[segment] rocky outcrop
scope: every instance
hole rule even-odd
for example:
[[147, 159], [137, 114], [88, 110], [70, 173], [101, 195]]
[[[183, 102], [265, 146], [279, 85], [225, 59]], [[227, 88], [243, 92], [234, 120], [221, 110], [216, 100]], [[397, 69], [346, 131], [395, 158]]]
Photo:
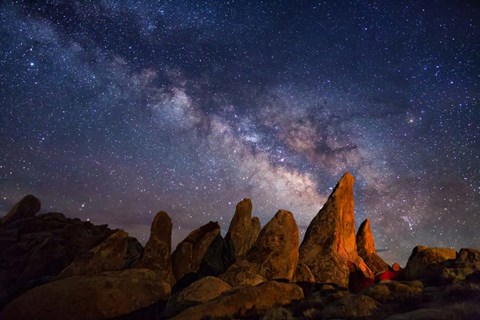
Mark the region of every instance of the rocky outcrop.
[[172, 270], [171, 247], [172, 224], [171, 219], [167, 213], [163, 211], [159, 211], [156, 215], [152, 223], [150, 236], [143, 252], [143, 255], [136, 267], [139, 268], [147, 268], [156, 271], [162, 278], [166, 282], [172, 285], [176, 282]]
[[182, 279], [186, 275], [190, 273], [197, 273], [199, 270], [204, 257], [213, 241], [215, 240], [220, 233], [220, 225], [216, 222], [209, 222], [209, 223], [193, 231], [181, 242], [177, 246], [172, 255], [173, 272], [177, 281]]
[[214, 299], [202, 304], [190, 308], [182, 312], [172, 319], [180, 320], [183, 319], [189, 320], [202, 319], [210, 317], [214, 318], [227, 317], [253, 317], [257, 315], [262, 311], [270, 308], [289, 304], [293, 301], [304, 298], [303, 293], [301, 288], [294, 284], [275, 282], [277, 281], [269, 281], [256, 286], [243, 287], [235, 288]]
[[[279, 210], [269, 223], [263, 228], [257, 240], [250, 250], [244, 261], [240, 261], [230, 267], [221, 278], [229, 283], [233, 286], [248, 284], [255, 284], [256, 281], [269, 280], [283, 280], [290, 281], [293, 279], [298, 261], [298, 256], [299, 234], [297, 225], [291, 212], [283, 210]], [[253, 283], [249, 279], [254, 279]]]
[[449, 260], [454, 260], [457, 254], [455, 250], [450, 248], [431, 248], [424, 246], [416, 246], [413, 250], [405, 269], [405, 276], [407, 280], [422, 279], [420, 278], [431, 277], [438, 273], [438, 270], [444, 266], [443, 263]]
[[95, 275], [71, 277], [49, 283], [32, 289], [9, 303], [0, 313], [0, 319], [11, 320], [29, 320], [33, 319], [40, 320], [88, 319], [90, 320], [106, 319], [126, 314], [138, 309], [148, 306], [162, 300], [167, 300], [170, 292], [170, 285], [162, 281], [163, 279], [154, 271], [147, 269], [129, 269], [121, 271], [106, 272]]
[[374, 274], [381, 272], [387, 271], [389, 268], [388, 264], [379, 256], [377, 255], [374, 241], [373, 234], [370, 227], [370, 222], [367, 218], [360, 226], [356, 236], [357, 247], [357, 251], [359, 255], [364, 261], [370, 269]]
[[57, 278], [64, 278], [77, 275], [91, 275], [107, 271], [116, 271], [125, 269], [131, 267], [137, 263], [141, 256], [143, 249], [141, 245], [135, 238], [129, 237], [128, 233], [122, 230], [118, 230], [105, 240], [91, 250], [75, 259]]
[[4, 225], [16, 220], [22, 219], [35, 216], [39, 212], [41, 208], [41, 204], [40, 200], [32, 195], [26, 195], [10, 209], [8, 213], [0, 220], [0, 225]]
[[339, 181], [325, 204], [319, 212], [314, 218], [307, 229], [304, 239], [300, 247], [300, 261], [308, 266], [315, 277], [316, 282], [327, 283], [334, 283], [342, 287], [348, 287], [349, 273], [359, 269], [367, 278], [373, 278], [373, 274], [359, 255], [358, 256], [355, 233], [353, 183], [355, 178], [347, 172]]
[[256, 217], [252, 217], [252, 211], [253, 207], [251, 199], [246, 198], [237, 204], [234, 216], [231, 221], [225, 240], [229, 250], [233, 255], [233, 260], [239, 257], [246, 255], [255, 242], [260, 232], [261, 228], [259, 219]]
[[69, 219], [59, 213], [47, 213], [11, 221], [0, 227], [0, 309], [7, 302], [22, 292], [37, 285], [50, 281], [64, 269], [77, 257], [87, 252], [111, 235], [113, 231], [108, 229], [106, 225], [96, 226], [88, 222], [83, 222], [78, 219]]
[[164, 313], [164, 317], [171, 317], [188, 308], [189, 307], [203, 303], [213, 299], [232, 288], [229, 284], [216, 277], [208, 276], [193, 283], [189, 286], [181, 291], [170, 297], [167, 303]]

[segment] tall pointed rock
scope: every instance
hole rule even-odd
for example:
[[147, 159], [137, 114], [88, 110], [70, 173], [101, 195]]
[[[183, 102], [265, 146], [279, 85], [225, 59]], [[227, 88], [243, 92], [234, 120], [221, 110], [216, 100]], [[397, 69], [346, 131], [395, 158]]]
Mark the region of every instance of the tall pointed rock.
[[172, 223], [171, 219], [167, 213], [163, 211], [158, 212], [153, 221], [151, 227], [151, 232], [150, 237], [146, 245], [141, 259], [135, 268], [147, 268], [155, 271], [161, 275], [165, 282], [173, 285], [175, 281], [172, 271], [171, 248]]
[[375, 274], [379, 272], [386, 271], [390, 268], [388, 265], [381, 257], [377, 255], [373, 235], [370, 227], [370, 223], [369, 219], [365, 219], [360, 226], [356, 236], [357, 246], [357, 251], [360, 256], [371, 270]]
[[354, 197], [353, 193], [354, 181], [354, 177], [347, 171], [339, 181], [325, 204], [319, 212], [314, 218], [307, 229], [304, 239], [300, 247], [300, 262], [308, 266], [315, 277], [316, 282], [327, 283], [334, 283], [342, 287], [348, 287], [349, 273], [359, 269], [367, 278], [373, 278], [373, 274], [362, 259], [357, 252], [354, 215]]
[[231, 258], [241, 257], [246, 255], [257, 239], [261, 229], [260, 222], [257, 217], [252, 217], [252, 211], [253, 207], [251, 199], [245, 198], [236, 205], [236, 210], [233, 218], [232, 219], [225, 239], [229, 250], [234, 257]]

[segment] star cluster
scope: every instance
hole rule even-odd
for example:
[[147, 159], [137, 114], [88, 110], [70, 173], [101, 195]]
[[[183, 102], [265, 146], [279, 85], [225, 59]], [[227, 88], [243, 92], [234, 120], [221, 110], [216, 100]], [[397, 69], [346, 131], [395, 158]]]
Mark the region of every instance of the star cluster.
[[356, 223], [370, 217], [379, 252], [388, 262], [405, 261], [414, 245], [479, 247], [480, 207], [480, 6], [474, 2], [416, 1], [109, 1], [6, 1], [0, 5], [0, 214], [4, 214], [14, 202], [29, 192], [41, 198], [44, 211], [60, 211], [70, 216], [123, 228], [143, 241], [148, 238], [150, 221], [159, 209], [168, 211], [174, 222], [174, 243], [180, 241], [189, 231], [210, 220], [219, 221], [225, 231], [237, 202], [246, 196], [253, 199], [254, 213], [265, 224], [279, 208], [292, 210], [302, 233], [321, 207], [338, 179], [347, 170], [356, 175]]

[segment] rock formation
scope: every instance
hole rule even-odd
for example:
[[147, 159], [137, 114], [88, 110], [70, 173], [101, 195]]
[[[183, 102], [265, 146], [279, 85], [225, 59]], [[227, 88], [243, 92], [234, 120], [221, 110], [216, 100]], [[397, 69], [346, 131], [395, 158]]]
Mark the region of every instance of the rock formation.
[[367, 218], [360, 226], [356, 238], [357, 246], [357, 250], [359, 255], [364, 261], [373, 273], [376, 274], [380, 272], [387, 271], [389, 268], [388, 264], [380, 257], [377, 255], [373, 235], [370, 226], [370, 222]]
[[123, 270], [136, 264], [141, 257], [143, 249], [141, 245], [135, 238], [129, 237], [128, 233], [122, 230], [118, 230], [98, 245], [86, 253], [75, 259], [57, 278], [64, 278], [77, 275], [91, 275], [107, 271], [114, 271]]
[[283, 210], [279, 210], [269, 223], [263, 228], [257, 240], [248, 253], [245, 259], [238, 261], [227, 270], [220, 278], [235, 286], [246, 284], [253, 285], [266, 280], [283, 280], [290, 281], [293, 279], [298, 261], [298, 253], [299, 237], [298, 228], [291, 212]]
[[24, 197], [12, 207], [8, 213], [0, 220], [0, 225], [4, 225], [16, 220], [35, 216], [39, 212], [41, 208], [41, 204], [40, 200], [32, 195], [27, 195]]
[[347, 172], [340, 180], [335, 187], [324, 206], [314, 218], [307, 229], [304, 239], [300, 247], [300, 261], [308, 266], [315, 277], [316, 282], [327, 283], [334, 283], [342, 287], [348, 287], [349, 273], [359, 269], [368, 278], [373, 278], [373, 274], [359, 255], [358, 257], [355, 233], [354, 208], [354, 200], [353, 191], [354, 177]]
[[48, 213], [36, 216], [32, 216], [11, 220], [0, 227], [0, 309], [9, 300], [28, 289], [51, 280], [70, 264], [75, 258], [87, 252], [112, 234], [112, 230], [108, 229], [106, 225], [96, 226], [88, 222], [83, 222], [78, 219], [69, 219], [59, 213]]
[[209, 222], [209, 223], [193, 231], [181, 242], [177, 246], [172, 255], [173, 272], [177, 281], [182, 279], [186, 275], [190, 273], [196, 273], [200, 270], [201, 263], [208, 249], [212, 243], [220, 233], [220, 225], [216, 222]]
[[237, 204], [235, 213], [231, 221], [228, 232], [225, 238], [229, 251], [233, 254], [233, 261], [237, 258], [246, 255], [255, 242], [260, 232], [261, 228], [259, 219], [256, 217], [252, 217], [252, 211], [253, 207], [251, 199], [245, 198]]
[[433, 276], [433, 272], [443, 267], [442, 263], [448, 260], [454, 260], [456, 257], [456, 251], [454, 249], [446, 248], [431, 248], [424, 246], [416, 246], [413, 250], [411, 256], [410, 256], [405, 269], [405, 276], [407, 280], [420, 279], [426, 277]]
[[164, 282], [157, 272], [147, 269], [130, 269], [122, 271], [105, 272], [94, 275], [70, 277], [39, 286], [29, 291], [10, 302], [0, 313], [0, 319], [10, 320], [49, 320], [82, 319], [97, 320], [110, 318], [129, 313], [140, 308], [145, 307], [162, 300], [167, 300], [170, 293], [170, 285]]
[[167, 213], [163, 211], [159, 211], [156, 215], [152, 223], [150, 236], [143, 252], [143, 255], [140, 261], [136, 266], [138, 268], [146, 268], [157, 271], [165, 282], [173, 285], [175, 281], [172, 270], [171, 247], [172, 224], [171, 219]]
[[182, 312], [172, 319], [179, 320], [184, 319], [189, 320], [204, 319], [209, 317], [213, 318], [232, 317], [238, 318], [239, 317], [253, 316], [258, 315], [258, 312], [277, 306], [281, 306], [303, 298], [303, 293], [301, 288], [294, 284], [275, 282], [277, 281], [269, 281], [256, 286], [252, 286], [235, 288], [216, 298], [205, 303], [190, 308]]

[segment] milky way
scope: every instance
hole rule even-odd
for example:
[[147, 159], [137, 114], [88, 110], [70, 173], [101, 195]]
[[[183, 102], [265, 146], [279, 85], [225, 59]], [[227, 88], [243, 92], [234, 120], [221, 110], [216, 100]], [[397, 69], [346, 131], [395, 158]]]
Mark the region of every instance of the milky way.
[[479, 247], [480, 183], [480, 5], [467, 1], [304, 1], [169, 1], [5, 1], [0, 8], [0, 215], [25, 194], [32, 193], [42, 199], [43, 211], [60, 211], [67, 215], [125, 229], [143, 241], [149, 236], [149, 226], [157, 210], [167, 210], [174, 222], [174, 244], [183, 238], [189, 231], [213, 219], [227, 229], [237, 202], [246, 196], [253, 199], [254, 212], [264, 224], [281, 208], [292, 211], [302, 232], [322, 206], [339, 177], [347, 170], [356, 176], [356, 224], [369, 216], [381, 255], [389, 262], [404, 262], [415, 245]]

